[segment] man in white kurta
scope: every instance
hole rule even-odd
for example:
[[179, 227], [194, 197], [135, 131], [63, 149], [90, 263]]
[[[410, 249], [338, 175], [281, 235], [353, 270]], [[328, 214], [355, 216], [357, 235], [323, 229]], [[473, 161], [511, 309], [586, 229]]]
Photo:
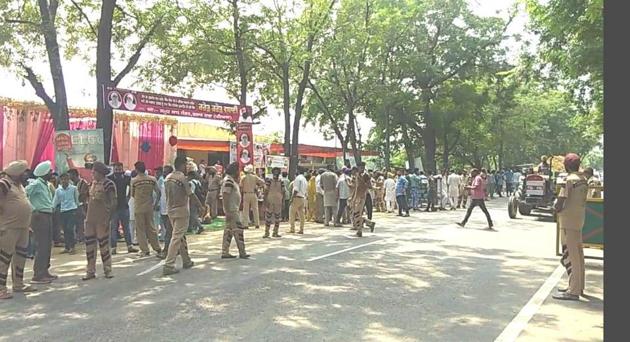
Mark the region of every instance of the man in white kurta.
[[449, 175], [447, 179], [448, 193], [448, 199], [450, 204], [451, 210], [456, 210], [456, 204], [458, 200], [459, 196], [460, 184], [462, 180], [461, 176], [454, 172], [454, 170], [451, 170]]

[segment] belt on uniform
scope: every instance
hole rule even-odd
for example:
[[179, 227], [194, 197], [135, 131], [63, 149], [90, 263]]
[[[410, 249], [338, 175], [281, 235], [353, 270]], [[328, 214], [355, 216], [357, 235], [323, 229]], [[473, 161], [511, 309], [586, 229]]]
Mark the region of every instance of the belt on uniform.
[[254, 192], [242, 192], [245, 194], [252, 194], [256, 192]]
[[37, 214], [41, 214], [52, 215], [52, 212], [37, 211], [33, 211], [33, 213]]

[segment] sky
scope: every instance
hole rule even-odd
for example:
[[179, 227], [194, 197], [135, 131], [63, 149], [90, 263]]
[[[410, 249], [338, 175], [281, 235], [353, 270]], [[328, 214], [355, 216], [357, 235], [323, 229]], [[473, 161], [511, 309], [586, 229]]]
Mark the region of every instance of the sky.
[[[64, 60], [63, 64], [69, 105], [72, 107], [95, 108], [96, 79], [90, 75], [90, 66], [84, 61], [77, 57], [71, 60]], [[0, 68], [0, 97], [7, 97], [11, 99], [41, 102], [30, 85], [21, 77], [5, 69]], [[498, 10], [502, 16], [506, 17], [507, 10], [513, 6], [515, 0], [469, 0], [472, 9], [481, 16], [494, 16]], [[279, 109], [270, 108], [268, 116], [261, 118], [261, 124], [253, 126], [254, 134], [270, 134], [278, 131], [283, 132], [284, 122]], [[317, 128], [312, 125], [307, 125], [300, 130], [300, 143], [324, 146], [341, 146], [334, 139], [327, 142]], [[215, 89], [211, 90], [198, 90], [193, 94], [193, 98], [204, 100], [229, 103], [238, 103], [222, 89]], [[42, 77], [43, 83], [48, 91], [52, 93], [52, 84], [48, 64], [43, 58], [41, 61], [33, 62], [32, 66], [36, 73]], [[527, 18], [526, 13], [521, 13], [513, 22], [508, 30], [508, 34], [520, 33], [524, 35]], [[140, 89], [135, 84], [136, 80], [132, 72], [121, 83], [118, 87], [151, 92], [156, 92], [156, 89]], [[362, 135], [366, 139], [374, 124], [367, 118], [359, 117], [358, 122]], [[222, 125], [218, 121], [204, 120], [211, 124]], [[507, 42], [508, 47], [516, 46], [514, 42]], [[182, 94], [169, 94], [171, 95], [182, 96]]]

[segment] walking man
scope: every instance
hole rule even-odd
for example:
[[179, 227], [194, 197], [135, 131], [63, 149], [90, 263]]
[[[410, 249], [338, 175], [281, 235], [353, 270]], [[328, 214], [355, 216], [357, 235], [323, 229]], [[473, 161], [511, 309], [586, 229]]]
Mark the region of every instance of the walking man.
[[324, 193], [323, 189], [321, 185], [321, 175], [326, 171], [323, 169], [319, 169], [315, 178], [316, 186], [316, 211], [315, 223], [324, 223]]
[[342, 175], [339, 177], [336, 188], [337, 188], [337, 196], [339, 200], [338, 207], [334, 222], [334, 227], [342, 227], [342, 218], [346, 210], [348, 203], [348, 199], [350, 196], [350, 189], [348, 185], [348, 180], [347, 178], [350, 173], [349, 169], [344, 168]]
[[34, 264], [34, 274], [32, 280], [33, 283], [49, 283], [59, 277], [49, 273], [52, 244], [52, 231], [53, 197], [49, 187], [48, 182], [52, 175], [51, 166], [51, 161], [44, 161], [37, 165], [33, 173], [37, 179], [28, 185], [25, 190], [32, 208], [32, 212], [31, 227], [36, 248]]
[[474, 179], [471, 186], [464, 187], [472, 191], [471, 196], [471, 203], [468, 209], [464, 220], [460, 223], [458, 225], [463, 228], [466, 224], [471, 214], [473, 209], [478, 205], [484, 213], [487, 219], [488, 225], [487, 230], [493, 230], [493, 225], [492, 220], [488, 211], [485, 205], [485, 182], [477, 169], [473, 169], [470, 176]]
[[31, 221], [31, 207], [22, 184], [26, 177], [27, 164], [25, 160], [11, 162], [4, 171], [6, 175], [0, 179], [0, 299], [12, 299], [12, 294], [8, 291], [6, 286], [9, 268], [11, 267], [13, 292], [32, 292], [37, 290], [33, 287], [23, 283], [24, 268], [27, 256], [29, 229]]
[[272, 168], [272, 179], [267, 179], [266, 182], [264, 194], [265, 218], [265, 225], [266, 223], [264, 238], [269, 238], [270, 227], [272, 223], [274, 224], [273, 237], [281, 237], [278, 231], [281, 217], [281, 213], [285, 195], [285, 190], [280, 176], [281, 170], [277, 167]]
[[221, 190], [223, 201], [223, 209], [225, 213], [225, 224], [222, 247], [222, 254], [221, 258], [225, 259], [237, 257], [229, 254], [232, 237], [234, 237], [239, 253], [240, 259], [246, 259], [251, 256], [246, 254], [243, 229], [239, 213], [239, 207], [241, 200], [241, 194], [239, 184], [236, 180], [239, 178], [239, 164], [235, 162], [228, 165], [225, 171], [225, 176]]
[[396, 182], [394, 179], [394, 175], [388, 172], [386, 174], [386, 178], [384, 182], [385, 194], [385, 198], [386, 208], [388, 213], [393, 213], [394, 208], [394, 204], [396, 201]]
[[303, 234], [304, 230], [305, 219], [305, 215], [304, 204], [306, 195], [307, 187], [307, 182], [303, 174], [304, 171], [300, 168], [298, 168], [296, 177], [292, 184], [292, 188], [293, 190], [291, 202], [289, 222], [290, 224], [290, 233], [295, 233], [295, 224], [296, 216], [299, 216], [300, 224], [300, 229], [297, 234]]
[[208, 167], [206, 177], [208, 185], [208, 191], [206, 197], [205, 202], [208, 208], [208, 212], [207, 214], [213, 222], [218, 216], [218, 204], [219, 194], [221, 186], [221, 177], [217, 173], [216, 167], [212, 167]]
[[260, 229], [260, 221], [258, 203], [258, 198], [256, 194], [256, 188], [264, 186], [265, 182], [253, 173], [253, 165], [250, 164], [244, 167], [245, 176], [240, 180], [240, 188], [242, 189], [243, 197], [243, 204], [242, 221], [245, 227], [249, 229], [249, 222], [250, 210], [253, 211], [255, 227], [256, 229]]
[[150, 255], [149, 244], [157, 254], [161, 254], [162, 250], [159, 243], [153, 217], [154, 201], [154, 194], [156, 194], [158, 203], [161, 196], [161, 193], [157, 185], [157, 180], [153, 177], [145, 174], [146, 168], [144, 162], [139, 161], [134, 164], [137, 176], [132, 179], [130, 185], [131, 191], [130, 195], [134, 200], [134, 210], [136, 234], [140, 250], [139, 257]]
[[85, 231], [86, 254], [87, 260], [86, 275], [81, 279], [86, 281], [96, 278], [96, 264], [97, 240], [103, 265], [104, 273], [105, 278], [113, 278], [111, 257], [110, 252], [110, 219], [117, 202], [115, 183], [106, 177], [110, 171], [106, 165], [100, 162], [93, 163], [93, 181], [90, 190], [90, 196], [86, 218]]
[[65, 247], [62, 253], [75, 254], [75, 241], [76, 212], [78, 205], [78, 188], [70, 183], [69, 175], [66, 173], [61, 175], [61, 185], [55, 190], [55, 194], [53, 200], [53, 207], [55, 208], [59, 207], [61, 224], [64, 234], [64, 243]]
[[460, 195], [459, 193], [460, 187], [461, 177], [454, 172], [454, 170], [451, 170], [449, 175], [447, 179], [448, 195], [451, 210], [456, 210], [456, 204]]
[[386, 212], [385, 199], [384, 201], [385, 191], [384, 184], [385, 178], [383, 174], [378, 171], [375, 176], [376, 177], [375, 184], [375, 203], [376, 211], [381, 212]]
[[163, 275], [166, 276], [180, 272], [175, 267], [176, 258], [179, 253], [183, 262], [183, 268], [188, 269], [194, 266], [194, 263], [189, 256], [187, 243], [185, 235], [189, 225], [190, 205], [202, 206], [197, 197], [192, 191], [187, 178], [185, 174], [187, 165], [187, 159], [183, 156], [177, 156], [174, 162], [175, 170], [166, 177], [165, 189], [167, 213], [172, 229], [172, 234], [166, 255], [166, 258], [163, 269]]
[[434, 175], [433, 176], [433, 171], [428, 171], [428, 175], [427, 179], [428, 183], [428, 202], [427, 206], [426, 211], [436, 211], [435, 204], [436, 204], [438, 200], [437, 181]]
[[404, 174], [405, 172], [404, 170], [400, 170], [397, 172], [398, 176], [398, 180], [396, 186], [396, 198], [398, 206], [399, 211], [398, 216], [403, 216], [403, 211], [405, 211], [405, 217], [409, 217], [409, 209], [406, 194], [409, 183]]
[[461, 180], [459, 188], [460, 188], [458, 201], [457, 208], [463, 207], [465, 210], [468, 199], [468, 196], [469, 190], [465, 187], [470, 184], [470, 177], [468, 176], [468, 172], [465, 170], [461, 170], [460, 173]]
[[117, 202], [115, 208], [113, 209], [111, 223], [111, 255], [117, 255], [117, 242], [119, 238], [119, 226], [122, 226], [123, 231], [128, 253], [135, 253], [139, 251], [133, 247], [133, 240], [130, 227], [130, 211], [128, 201], [129, 200], [128, 193], [129, 186], [131, 182], [131, 177], [124, 174], [123, 164], [119, 162], [113, 163], [113, 174], [107, 178], [115, 183], [117, 194]]
[[365, 170], [365, 162], [361, 162], [357, 164], [358, 172], [354, 180], [355, 184], [352, 204], [353, 224], [353, 229], [357, 231], [356, 234], [357, 237], [362, 237], [362, 229], [365, 221], [370, 228], [371, 232], [373, 232], [375, 227], [375, 223], [369, 219], [363, 218], [363, 212], [366, 202], [368, 192], [372, 187], [370, 175]]
[[333, 171], [333, 165], [329, 164], [326, 172], [321, 175], [321, 186], [324, 192], [324, 225], [329, 226], [334, 214], [337, 200], [336, 187], [338, 179], [337, 175]]
[[582, 230], [585, 221], [586, 201], [588, 193], [588, 187], [587, 180], [582, 174], [578, 173], [581, 161], [579, 155], [572, 153], [568, 153], [564, 159], [564, 165], [566, 170], [569, 174], [566, 179], [566, 183], [562, 185], [561, 189], [554, 207], [557, 213], [561, 236], [562, 250], [563, 254], [561, 259], [561, 263], [566, 269], [568, 276], [568, 288], [564, 289], [560, 289], [551, 297], [561, 300], [578, 300], [583, 293], [585, 285], [585, 275]]
[[158, 186], [160, 189], [160, 215], [161, 223], [164, 228], [164, 247], [161, 253], [156, 256], [160, 259], [165, 259], [169, 248], [170, 242], [172, 238], [173, 228], [170, 220], [168, 216], [168, 207], [166, 195], [166, 179], [173, 171], [173, 167], [169, 165], [163, 166], [163, 182], [158, 182]]

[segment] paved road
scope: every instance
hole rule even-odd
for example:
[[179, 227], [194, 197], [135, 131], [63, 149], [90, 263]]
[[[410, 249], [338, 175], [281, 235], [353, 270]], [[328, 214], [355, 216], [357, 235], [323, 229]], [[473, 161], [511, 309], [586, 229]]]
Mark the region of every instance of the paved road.
[[303, 236], [286, 234], [282, 239], [263, 240], [259, 230], [245, 231], [250, 260], [220, 260], [220, 232], [210, 233], [191, 239], [191, 253], [197, 266], [170, 277], [161, 277], [161, 267], [154, 267], [159, 261], [153, 257], [139, 259], [122, 253], [114, 257], [115, 279], [100, 278], [89, 282], [79, 281], [86, 263], [83, 256], [54, 255], [52, 270], [61, 276], [56, 283], [28, 296], [16, 294], [14, 299], [0, 303], [0, 341], [72, 341], [89, 339], [95, 341], [208, 341], [386, 341], [492, 341], [500, 334], [558, 266], [558, 259], [555, 255], [555, 224], [536, 216], [509, 220], [503, 200], [493, 200], [489, 205], [498, 232], [486, 231], [483, 213], [475, 212], [466, 229], [458, 228], [454, 223], [462, 218], [464, 212], [412, 213], [410, 218], [376, 214], [377, 228], [374, 234], [366, 233], [362, 239], [354, 238], [348, 228], [327, 229], [310, 225]]

